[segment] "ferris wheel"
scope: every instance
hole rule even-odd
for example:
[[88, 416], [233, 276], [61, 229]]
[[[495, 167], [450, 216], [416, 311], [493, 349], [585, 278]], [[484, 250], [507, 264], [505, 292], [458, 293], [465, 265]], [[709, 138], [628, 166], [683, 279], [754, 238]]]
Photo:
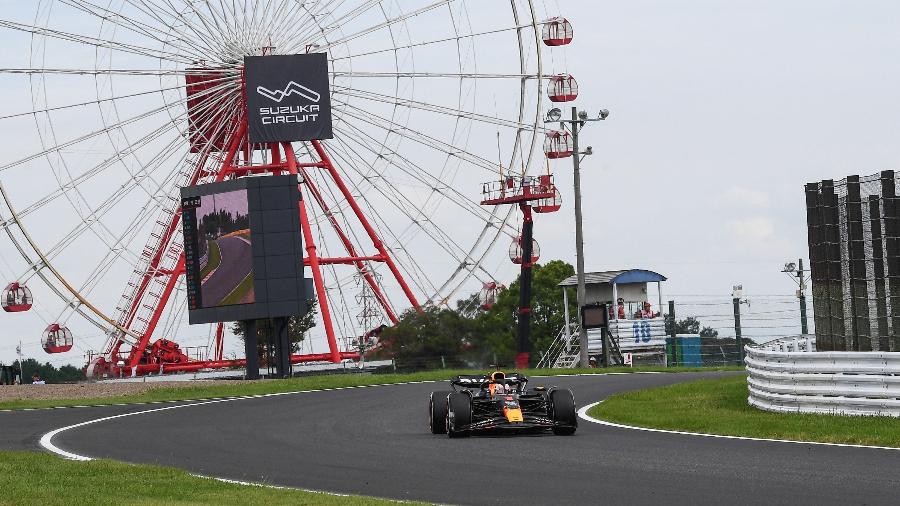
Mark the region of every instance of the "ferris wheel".
[[[549, 103], [575, 100], [578, 84], [565, 70], [560, 47], [573, 41], [572, 25], [540, 3], [526, 0], [491, 2], [460, 0], [37, 0], [15, 18], [0, 20], [3, 34], [27, 47], [25, 55], [5, 56], [0, 71], [6, 89], [17, 90], [0, 115], [0, 126], [8, 143], [0, 169], [0, 221], [5, 233], [0, 271], [7, 278], [2, 303], [7, 319], [28, 318], [47, 353], [89, 353], [89, 371], [98, 374], [142, 373], [232, 366], [224, 351], [228, 327], [214, 324], [201, 331], [188, 326], [178, 189], [189, 185], [276, 173], [296, 173], [305, 202], [307, 265], [315, 272], [318, 321], [309, 342], [328, 346], [296, 357], [294, 361], [337, 360], [353, 356], [349, 341], [368, 334], [376, 323], [394, 324], [404, 310], [428, 304], [452, 304], [457, 298], [498, 286], [503, 274], [512, 272], [506, 249], [518, 240], [517, 215], [512, 208], [480, 206], [478, 188], [483, 180], [547, 174], [547, 159], [572, 156], [561, 133], [544, 131], [543, 113]], [[328, 60], [334, 139], [309, 142], [254, 144], [245, 136], [243, 57], [324, 52]]]

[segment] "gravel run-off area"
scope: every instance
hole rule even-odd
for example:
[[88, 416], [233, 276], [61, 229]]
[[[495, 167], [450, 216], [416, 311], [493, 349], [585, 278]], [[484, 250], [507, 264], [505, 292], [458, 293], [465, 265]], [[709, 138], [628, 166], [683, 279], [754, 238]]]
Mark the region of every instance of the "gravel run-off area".
[[[86, 398], [101, 398], [140, 394], [153, 389], [195, 387], [199, 386], [201, 382], [186, 382], [138, 382], [104, 383], [55, 384], [39, 385], [0, 385], [0, 402], [19, 400], [77, 399]], [[202, 385], [226, 384], [233, 385], [244, 381], [239, 381], [219, 380], [221, 381], [203, 381]]]

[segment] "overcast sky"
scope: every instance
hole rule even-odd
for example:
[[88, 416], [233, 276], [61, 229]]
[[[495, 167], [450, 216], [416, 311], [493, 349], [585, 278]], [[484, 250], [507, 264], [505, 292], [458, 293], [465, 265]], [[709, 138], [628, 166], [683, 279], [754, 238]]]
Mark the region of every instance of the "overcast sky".
[[[632, 0], [615, 2], [563, 1], [559, 13], [573, 21], [576, 39], [565, 51], [555, 50], [551, 71], [573, 73], [581, 86], [577, 106], [593, 113], [604, 107], [612, 111], [608, 120], [587, 125], [580, 141], [595, 148], [582, 167], [587, 269], [648, 268], [669, 276], [665, 295], [718, 297], [726, 304], [733, 284], [743, 283], [747, 296], [791, 295], [796, 287], [780, 271], [785, 261], [808, 257], [803, 187], [806, 182], [898, 168], [898, 127], [900, 123], [900, 29], [900, 2], [865, 0]], [[561, 258], [574, 263], [574, 245], [571, 159], [552, 163], [565, 203], [561, 213], [537, 216], [535, 231], [545, 260]], [[31, 8], [18, 1], [0, 0], [0, 6], [15, 8], [13, 19], [28, 20]], [[0, 360], [11, 358], [14, 347], [0, 342]], [[0, 32], [0, 44], [9, 36]]]
[[[900, 3], [891, 1], [763, 0], [630, 0], [626, 2], [571, 1], [564, 4], [575, 25], [575, 39], [567, 54], [569, 70], [582, 84], [578, 105], [591, 111], [607, 107], [611, 112], [608, 122], [592, 124], [583, 131], [582, 144], [592, 144], [595, 154], [584, 162], [583, 174], [588, 269], [644, 267], [669, 275], [668, 292], [680, 294], [730, 294], [732, 284], [742, 283], [748, 294], [791, 294], [795, 288], [779, 271], [785, 261], [808, 256], [803, 185], [807, 182], [897, 168], [900, 121], [900, 29]], [[557, 182], [571, 189], [569, 164], [557, 164]], [[572, 258], [566, 243], [558, 249], [544, 241], [544, 252]], [[536, 234], [547, 236], [538, 221]]]

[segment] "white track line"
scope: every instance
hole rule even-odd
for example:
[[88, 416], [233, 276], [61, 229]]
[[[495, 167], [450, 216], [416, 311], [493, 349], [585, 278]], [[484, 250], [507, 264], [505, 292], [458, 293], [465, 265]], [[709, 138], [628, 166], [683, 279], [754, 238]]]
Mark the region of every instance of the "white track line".
[[587, 405], [581, 408], [577, 412], [578, 416], [583, 420], [589, 422], [616, 428], [650, 432], [712, 438], [752, 441], [827, 446], [853, 448], [888, 450], [896, 451], [900, 449], [897, 447], [892, 447], [834, 443], [810, 441], [787, 440], [726, 435], [702, 433], [649, 428], [622, 424], [601, 420], [587, 415], [587, 411], [604, 401], [599, 401]]

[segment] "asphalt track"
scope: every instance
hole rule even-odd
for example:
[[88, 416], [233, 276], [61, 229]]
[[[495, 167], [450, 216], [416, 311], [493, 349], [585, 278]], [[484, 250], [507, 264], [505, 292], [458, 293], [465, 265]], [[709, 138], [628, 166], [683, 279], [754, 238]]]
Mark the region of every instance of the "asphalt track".
[[[429, 434], [425, 419], [428, 393], [442, 385], [427, 383], [290, 394], [193, 405], [113, 419], [67, 430], [52, 438], [58, 448], [81, 455], [180, 467], [199, 474], [310, 489], [457, 504], [897, 504], [898, 485], [895, 470], [900, 462], [900, 451], [876, 449], [714, 438], [637, 431], [582, 422], [575, 436], [531, 436], [477, 437], [455, 440]], [[50, 429], [116, 414], [160, 408], [158, 404], [0, 413], [1, 447], [12, 449], [34, 449], [40, 436]], [[716, 373], [607, 375], [537, 379], [533, 383], [556, 384], [573, 389], [579, 406], [602, 399], [613, 393], [706, 377]]]
[[237, 237], [222, 237], [216, 240], [220, 249], [221, 259], [220, 264], [213, 274], [206, 281], [201, 284], [201, 296], [206, 306], [217, 305], [237, 287], [252, 270], [252, 249], [249, 243]]

